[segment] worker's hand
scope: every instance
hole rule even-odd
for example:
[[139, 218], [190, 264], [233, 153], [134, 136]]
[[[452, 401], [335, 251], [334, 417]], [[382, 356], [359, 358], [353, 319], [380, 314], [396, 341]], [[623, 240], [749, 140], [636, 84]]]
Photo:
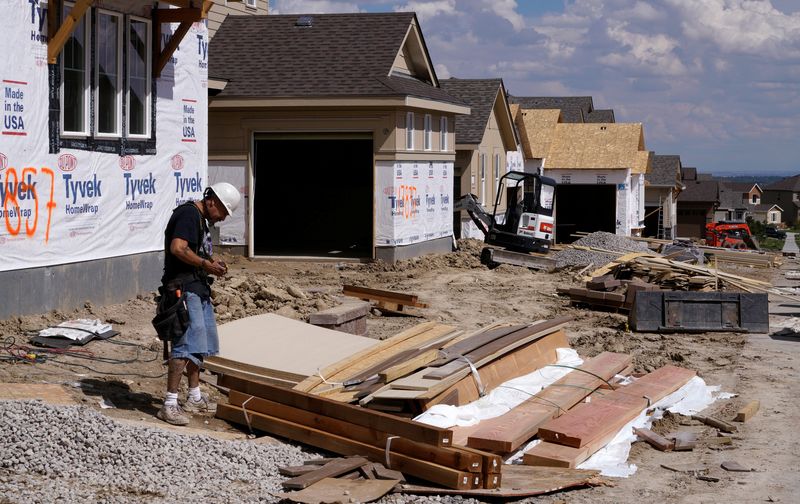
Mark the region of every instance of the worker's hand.
[[219, 261], [203, 260], [203, 269], [208, 273], [217, 276], [224, 276], [227, 272], [227, 267], [223, 261]]

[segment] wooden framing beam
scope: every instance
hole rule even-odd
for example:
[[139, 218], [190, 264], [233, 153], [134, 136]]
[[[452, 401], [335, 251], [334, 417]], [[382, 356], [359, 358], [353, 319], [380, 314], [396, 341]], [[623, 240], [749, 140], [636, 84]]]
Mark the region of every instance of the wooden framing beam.
[[[201, 8], [194, 7], [195, 3], [193, 0], [185, 0], [181, 1], [172, 1], [164, 2], [180, 7], [176, 9], [153, 9], [153, 77], [157, 79], [186, 34], [194, 23], [206, 18], [213, 4], [213, 0], [203, 0]], [[180, 22], [179, 26], [175, 31], [164, 49], [160, 50], [162, 27], [163, 23]]]
[[[48, 64], [55, 64], [67, 40], [71, 35], [82, 18], [90, 6], [94, 3], [93, 0], [77, 0], [54, 35], [50, 36], [48, 44]], [[55, 26], [57, 17], [57, 10], [60, 6], [62, 2], [54, 2], [53, 8], [53, 12], [48, 11], [48, 28]]]

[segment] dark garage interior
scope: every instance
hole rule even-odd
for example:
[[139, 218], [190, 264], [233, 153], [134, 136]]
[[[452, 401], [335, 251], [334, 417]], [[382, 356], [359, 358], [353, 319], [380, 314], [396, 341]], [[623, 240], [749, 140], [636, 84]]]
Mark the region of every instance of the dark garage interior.
[[577, 232], [587, 232], [604, 231], [612, 233], [616, 233], [616, 187], [612, 185], [569, 185], [561, 184], [556, 187], [556, 211], [555, 215], [556, 233], [556, 242], [561, 243], [571, 243], [577, 239], [573, 234]]
[[371, 138], [356, 138], [337, 136], [282, 135], [274, 138], [257, 138], [255, 142], [255, 166], [253, 226], [254, 248], [255, 255], [372, 258], [373, 228], [373, 143]]

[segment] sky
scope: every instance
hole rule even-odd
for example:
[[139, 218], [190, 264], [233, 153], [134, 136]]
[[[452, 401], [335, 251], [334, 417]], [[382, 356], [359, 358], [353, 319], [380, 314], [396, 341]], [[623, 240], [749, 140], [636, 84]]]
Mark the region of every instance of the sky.
[[613, 108], [617, 122], [644, 123], [646, 148], [660, 154], [680, 154], [683, 166], [692, 166], [705, 173], [751, 175], [800, 175], [800, 0], [305, 0], [270, 0], [271, 14], [416, 11], [438, 78], [502, 78], [510, 93], [519, 96], [592, 96], [597, 109]]

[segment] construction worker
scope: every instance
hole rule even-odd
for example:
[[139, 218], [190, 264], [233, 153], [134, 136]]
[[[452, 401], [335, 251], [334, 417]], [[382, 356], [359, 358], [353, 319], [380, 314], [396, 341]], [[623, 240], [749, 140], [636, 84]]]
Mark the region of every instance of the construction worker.
[[[174, 210], [165, 230], [165, 249], [164, 272], [162, 279], [162, 296], [168, 292], [184, 309], [184, 316], [189, 315], [184, 331], [177, 331], [171, 339], [172, 346], [169, 358], [166, 398], [163, 405], [157, 414], [158, 418], [174, 425], [187, 425], [190, 419], [185, 413], [213, 412], [214, 406], [208, 402], [208, 395], [200, 393], [199, 382], [199, 373], [204, 357], [217, 354], [219, 347], [216, 323], [210, 296], [211, 275], [220, 276], [227, 274], [227, 265], [213, 257], [209, 226], [222, 221], [235, 211], [241, 200], [240, 192], [230, 183], [221, 182], [212, 185], [204, 191], [202, 200], [185, 202]], [[188, 397], [182, 408], [177, 401], [180, 381], [185, 370], [188, 376]]]

